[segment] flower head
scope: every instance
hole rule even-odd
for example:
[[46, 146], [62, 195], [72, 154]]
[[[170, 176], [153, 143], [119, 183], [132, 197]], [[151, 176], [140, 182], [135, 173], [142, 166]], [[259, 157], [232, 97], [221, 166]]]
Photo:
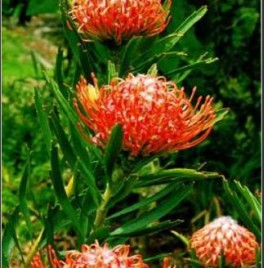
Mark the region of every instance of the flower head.
[[190, 239], [190, 248], [194, 249], [199, 260], [207, 267], [217, 267], [222, 254], [224, 255], [226, 264], [232, 267], [245, 267], [242, 265], [249, 265], [254, 263], [256, 255], [256, 249], [260, 248], [253, 233], [241, 226], [237, 224], [237, 222], [228, 216], [223, 216], [206, 225], [201, 229], [195, 232]]
[[123, 141], [123, 149], [129, 151], [133, 157], [139, 154], [146, 155], [163, 152], [172, 152], [192, 147], [203, 141], [209, 134], [215, 122], [215, 115], [212, 105], [212, 98], [208, 95], [203, 102], [201, 97], [198, 98], [194, 107], [191, 102], [195, 92], [195, 88], [190, 98], [187, 98], [183, 89], [178, 89], [174, 82], [168, 81], [163, 77], [159, 77], [152, 75], [140, 75], [134, 76], [130, 74], [125, 80], [117, 78], [112, 80], [110, 84], [102, 86], [96, 94], [97, 82], [94, 77], [94, 86], [88, 85], [86, 80], [83, 77], [77, 85], [77, 91], [78, 99], [83, 108], [83, 112], [76, 98], [75, 103], [79, 115], [83, 122], [94, 132], [94, 136], [91, 141], [101, 147], [105, 147], [112, 129], [115, 124], [120, 124], [124, 132]]
[[91, 39], [96, 38], [102, 40], [115, 40], [118, 45], [124, 40], [127, 40], [134, 36], [153, 36], [163, 31], [167, 26], [169, 19], [169, 9], [171, 4], [171, 0], [167, 0], [163, 7], [160, 0], [74, 0], [72, 5], [71, 14], [73, 19], [77, 25], [79, 31], [85, 34], [85, 36]]
[[[114, 249], [109, 249], [106, 243], [102, 248], [97, 241], [93, 244], [89, 245], [82, 245], [81, 252], [74, 250], [69, 252], [66, 256], [64, 261], [58, 259], [54, 251], [50, 246], [49, 250], [50, 262], [53, 268], [105, 268], [109, 267], [114, 268], [148, 268], [148, 265], [143, 262], [141, 255], [135, 255], [129, 256], [130, 251], [130, 247], [127, 245], [119, 245], [113, 248]], [[31, 268], [38, 268], [38, 266], [34, 266]], [[39, 266], [41, 268], [44, 266]]]

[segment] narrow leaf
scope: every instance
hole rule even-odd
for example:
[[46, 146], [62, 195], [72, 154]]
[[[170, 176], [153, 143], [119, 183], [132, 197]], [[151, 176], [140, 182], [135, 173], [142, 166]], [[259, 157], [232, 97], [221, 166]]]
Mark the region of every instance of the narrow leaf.
[[191, 71], [200, 67], [201, 67], [206, 64], [210, 64], [213, 63], [219, 59], [217, 58], [206, 58], [208, 59], [198, 60], [193, 63], [177, 68], [176, 68], [170, 72], [166, 73], [167, 76], [172, 76], [170, 75], [176, 74], [187, 71]]
[[[139, 229], [135, 229], [126, 233], [123, 234], [123, 236], [127, 236], [130, 237], [135, 236], [133, 237], [145, 235], [162, 232], [163, 231], [168, 230], [177, 226], [183, 222], [182, 220], [170, 221], [169, 219], [168, 221], [160, 222], [155, 223], [148, 227], [143, 228]], [[113, 234], [114, 233], [110, 234], [113, 235]], [[122, 234], [119, 235], [122, 236]]]
[[153, 202], [157, 201], [170, 194], [174, 189], [174, 184], [170, 184], [160, 191], [155, 194], [140, 201], [131, 206], [129, 206], [126, 208], [114, 214], [107, 218], [107, 220], [110, 220], [118, 217], [129, 213], [142, 208]]
[[174, 168], [176, 169], [171, 169], [163, 170], [159, 172], [142, 176], [140, 177], [140, 181], [137, 185], [137, 187], [142, 187], [161, 184], [165, 184], [178, 181], [181, 182], [190, 182], [200, 180], [202, 180], [220, 178], [220, 174], [219, 174], [215, 172], [205, 172], [197, 171], [192, 169]]
[[116, 67], [114, 63], [109, 60], [108, 63], [108, 76], [107, 81], [108, 79], [108, 85], [112, 79], [116, 77], [118, 77], [118, 72], [116, 71]]
[[120, 64], [119, 76], [121, 77], [123, 76], [130, 71], [131, 71], [131, 64], [133, 60], [133, 55], [136, 55], [139, 47], [142, 40], [142, 37], [132, 37], [125, 47], [124, 48], [121, 53], [120, 58], [121, 59]]
[[51, 177], [55, 192], [56, 195], [60, 204], [61, 204], [62, 208], [66, 215], [72, 222], [75, 229], [81, 237], [82, 233], [80, 229], [80, 224], [78, 221], [77, 214], [71, 204], [69, 200], [65, 191], [63, 182], [59, 166], [58, 153], [55, 144], [52, 148], [51, 157], [51, 166], [52, 170], [51, 173]]
[[248, 212], [246, 207], [245, 205], [245, 201], [238, 197], [237, 193], [230, 188], [228, 181], [224, 179], [223, 182], [223, 186], [226, 193], [228, 197], [228, 199], [236, 210], [243, 222], [256, 236], [259, 241], [261, 240], [261, 232], [260, 228], [256, 226]]
[[30, 237], [31, 239], [33, 234], [32, 226], [30, 218], [30, 212], [27, 205], [27, 199], [26, 195], [27, 189], [27, 183], [29, 178], [30, 172], [30, 159], [29, 159], [26, 164], [24, 170], [21, 180], [19, 188], [19, 196], [20, 210], [22, 213], [24, 217], [28, 230]]
[[9, 259], [15, 242], [18, 248], [19, 248], [18, 241], [16, 236], [15, 229], [19, 219], [19, 207], [16, 207], [14, 211], [10, 217], [9, 220], [4, 229], [2, 240], [2, 258], [3, 266], [5, 267], [9, 267], [8, 262], [9, 264]]
[[136, 61], [141, 60], [146, 54], [146, 58], [150, 58], [155, 56], [156, 55], [160, 55], [169, 51], [173, 48], [187, 31], [197, 22], [204, 16], [207, 11], [207, 6], [202, 6], [201, 8], [191, 14], [175, 31], [171, 34], [155, 41], [152, 45], [150, 49], [140, 57], [138, 57]]
[[108, 179], [111, 179], [112, 174], [117, 158], [122, 146], [123, 131], [121, 125], [118, 124], [114, 126], [112, 130], [107, 144], [106, 147], [104, 158], [105, 167], [106, 169], [106, 173], [108, 177]]
[[65, 158], [68, 162], [70, 166], [70, 167], [74, 168], [76, 161], [76, 157], [66, 135], [62, 127], [58, 118], [57, 119], [55, 113], [53, 113], [50, 119], [51, 125], [58, 140]]
[[51, 143], [52, 139], [51, 130], [50, 130], [48, 118], [47, 111], [44, 111], [44, 107], [42, 105], [42, 101], [39, 94], [38, 89], [35, 88], [35, 104], [38, 117], [44, 140], [44, 141], [46, 145], [48, 156], [50, 153]]
[[138, 176], [133, 174], [129, 176], [129, 177], [126, 181], [122, 182], [122, 186], [120, 188], [120, 185], [116, 186], [120, 189], [114, 189], [114, 195], [110, 200], [107, 206], [108, 207], [112, 207], [117, 203], [122, 200], [127, 196], [128, 196], [135, 186], [138, 180]]
[[207, 6], [202, 6], [201, 8], [195, 11], [185, 20], [180, 25], [175, 31], [184, 34], [197, 22], [206, 14], [207, 10]]
[[45, 75], [46, 79], [51, 86], [52, 89], [58, 102], [70, 121], [75, 127], [77, 122], [77, 117], [73, 109], [68, 102], [64, 97], [59, 89], [58, 85], [56, 83], [53, 79], [50, 79], [46, 76]]
[[139, 217], [123, 225], [111, 233], [113, 235], [126, 235], [135, 231], [140, 230], [144, 228], [149, 227], [148, 225], [158, 220], [167, 214], [179, 204], [190, 192], [192, 188], [192, 185], [184, 186], [182, 189], [180, 184], [180, 186], [174, 187], [174, 191], [170, 193], [170, 195], [164, 200], [159, 204], [158, 204], [156, 208], [139, 216]]
[[59, 87], [60, 88], [63, 95], [66, 99], [68, 96], [68, 92], [66, 86], [64, 85], [63, 74], [63, 49], [61, 48], [59, 48], [56, 60], [55, 73], [55, 80], [56, 80]]
[[234, 185], [237, 190], [239, 191], [250, 206], [256, 216], [257, 219], [259, 224], [261, 225], [262, 223], [262, 212], [261, 205], [260, 201], [256, 198], [246, 186], [242, 186], [240, 182], [238, 181], [234, 181]]

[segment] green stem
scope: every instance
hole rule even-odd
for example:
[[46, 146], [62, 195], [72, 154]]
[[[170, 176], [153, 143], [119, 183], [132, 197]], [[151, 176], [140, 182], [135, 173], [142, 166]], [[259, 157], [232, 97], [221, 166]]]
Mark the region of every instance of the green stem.
[[109, 183], [108, 182], [105, 191], [102, 196], [102, 200], [99, 207], [98, 208], [96, 212], [96, 215], [94, 223], [94, 229], [96, 229], [102, 225], [106, 217], [108, 211], [107, 206], [108, 203], [112, 195], [112, 189]]

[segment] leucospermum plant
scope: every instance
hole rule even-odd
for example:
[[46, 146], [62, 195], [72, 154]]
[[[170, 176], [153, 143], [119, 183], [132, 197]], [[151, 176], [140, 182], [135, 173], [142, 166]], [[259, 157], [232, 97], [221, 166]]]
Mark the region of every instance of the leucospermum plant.
[[[35, 90], [36, 109], [44, 139], [47, 155], [50, 160], [50, 170], [49, 175], [53, 197], [45, 211], [27, 204], [26, 192], [30, 177], [30, 164], [26, 165], [19, 192], [20, 204], [13, 213], [3, 238], [4, 246], [3, 256], [4, 264], [8, 266], [13, 240], [20, 252], [22, 266], [35, 268], [50, 267], [123, 267], [130, 268], [161, 267], [175, 267], [176, 257], [170, 262], [167, 257], [169, 252], [157, 256], [150, 256], [146, 240], [178, 227], [184, 220], [179, 214], [171, 215], [183, 201], [190, 198], [195, 186], [194, 182], [219, 180], [224, 178], [221, 174], [172, 165], [171, 155], [201, 145], [209, 136], [218, 121], [222, 120], [227, 112], [213, 103], [213, 96], [199, 94], [196, 88], [191, 89], [183, 88], [182, 81], [197, 67], [214, 62], [216, 58], [207, 58], [206, 52], [186, 66], [181, 65], [181, 56], [186, 57], [185, 52], [177, 50], [177, 44], [190, 28], [203, 17], [207, 10], [205, 5], [192, 14], [170, 33], [168, 27], [172, 5], [171, 1], [149, 0], [143, 1], [121, 0], [75, 0], [70, 3], [60, 0], [64, 34], [74, 57], [72, 64], [73, 69], [69, 76], [63, 76], [64, 60], [64, 49], [59, 49], [54, 79], [45, 74], [45, 78], [53, 93], [53, 101], [46, 103], [40, 89]], [[257, 263], [254, 251], [260, 248], [254, 236], [248, 231], [229, 218], [221, 218], [220, 223], [232, 230], [232, 234], [238, 233], [242, 248], [233, 245], [233, 240], [228, 241], [231, 230], [225, 234], [225, 226], [220, 231], [214, 223], [192, 235], [188, 249], [180, 259], [185, 257], [190, 249], [196, 250], [197, 260], [184, 260], [187, 264], [218, 266], [219, 254], [226, 255], [227, 264], [234, 267]], [[31, 243], [30, 249], [25, 254], [16, 234], [16, 220], [19, 215], [24, 218]], [[248, 192], [241, 191], [253, 210], [260, 206]], [[172, 71], [163, 72], [170, 57], [180, 62]], [[59, 237], [71, 239], [71, 244], [64, 248], [56, 242]], [[253, 226], [253, 233], [258, 233], [259, 226], [242, 216], [249, 228]], [[219, 248], [218, 237], [226, 236], [227, 249]], [[233, 197], [234, 193], [228, 187], [228, 183], [224, 180], [226, 193]], [[35, 236], [32, 217], [39, 228], [40, 234]], [[48, 259], [41, 251], [46, 248], [48, 252]], [[234, 256], [229, 252], [235, 249], [238, 253]], [[250, 252], [250, 256], [244, 258], [244, 252]], [[138, 246], [134, 246], [134, 239], [138, 239]], [[239, 197], [233, 201], [240, 205]], [[135, 248], [130, 250], [129, 242]]]

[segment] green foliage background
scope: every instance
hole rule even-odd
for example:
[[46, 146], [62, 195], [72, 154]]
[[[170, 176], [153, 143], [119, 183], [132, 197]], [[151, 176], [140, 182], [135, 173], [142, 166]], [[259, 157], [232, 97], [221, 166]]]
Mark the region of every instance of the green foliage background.
[[[215, 102], [230, 108], [230, 112], [223, 122], [217, 126], [208, 141], [208, 146], [199, 146], [197, 150], [193, 149], [183, 153], [182, 157], [178, 159], [179, 162], [192, 160], [192, 164], [207, 162], [207, 167], [217, 170], [224, 174], [229, 178], [241, 180], [248, 183], [252, 186], [260, 182], [261, 154], [261, 107], [260, 58], [260, 1], [237, 1], [233, 0], [224, 2], [217, 1], [202, 1], [202, 4], [208, 4], [208, 13], [197, 25], [193, 31], [185, 36], [180, 43], [181, 48], [187, 48], [189, 55], [197, 55], [202, 51], [208, 51], [210, 55], [220, 58], [216, 63], [207, 66], [191, 74], [183, 83], [185, 87], [192, 87], [196, 85], [201, 93], [211, 94], [215, 98]], [[173, 17], [179, 18], [200, 5], [200, 1], [178, 1], [173, 10]]]

